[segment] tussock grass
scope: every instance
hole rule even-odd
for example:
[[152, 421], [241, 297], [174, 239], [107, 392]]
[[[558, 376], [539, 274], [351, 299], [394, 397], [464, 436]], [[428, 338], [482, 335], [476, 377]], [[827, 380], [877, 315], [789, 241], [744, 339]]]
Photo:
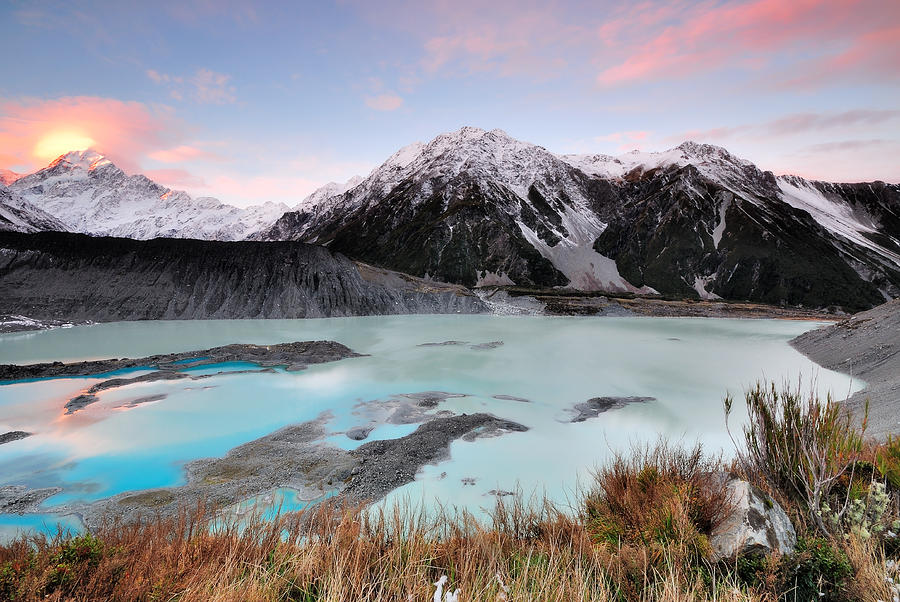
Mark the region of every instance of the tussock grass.
[[[435, 585], [445, 576], [444, 596], [458, 591], [459, 600], [520, 601], [807, 601], [894, 600], [900, 594], [886, 578], [897, 578], [898, 493], [890, 477], [896, 470], [897, 442], [869, 443], [825, 401], [809, 398], [797, 403], [763, 385], [747, 394], [750, 417], [740, 463], [727, 465], [696, 447], [687, 449], [661, 441], [618, 456], [597, 471], [595, 488], [583, 496], [579, 510], [562, 510], [550, 503], [524, 505], [518, 498], [501, 498], [489, 520], [481, 522], [463, 511], [428, 512], [406, 503], [387, 510], [340, 506], [333, 500], [269, 521], [252, 516], [247, 523], [210, 526], [211, 509], [200, 507], [185, 510], [175, 517], [134, 524], [108, 523], [89, 535], [28, 536], [0, 548], [0, 600], [235, 601], [239, 600], [316, 601], [434, 601]], [[798, 528], [798, 549], [793, 555], [739, 558], [714, 564], [709, 561], [708, 535], [730, 510], [721, 471], [741, 469], [756, 485], [770, 489], [785, 506]], [[823, 529], [811, 517], [809, 487], [824, 483], [818, 502]], [[828, 471], [804, 471], [801, 463], [815, 460]], [[843, 500], [847, 509], [839, 516], [828, 506]]]

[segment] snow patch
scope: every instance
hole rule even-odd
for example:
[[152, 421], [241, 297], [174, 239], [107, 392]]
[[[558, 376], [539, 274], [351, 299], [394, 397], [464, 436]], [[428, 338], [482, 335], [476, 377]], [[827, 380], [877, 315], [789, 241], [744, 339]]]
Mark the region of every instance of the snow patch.
[[489, 286], [511, 286], [516, 284], [505, 272], [497, 273], [485, 270], [485, 271], [477, 271], [478, 278], [475, 285], [476, 287]]
[[863, 211], [855, 209], [842, 200], [831, 200], [812, 184], [804, 179], [792, 176], [779, 176], [777, 180], [783, 201], [795, 208], [803, 210], [810, 214], [817, 223], [830, 232], [877, 253], [900, 267], [900, 256], [868, 239], [863, 233], [874, 233], [879, 231], [874, 219]]
[[628, 282], [619, 274], [615, 261], [593, 250], [593, 243], [607, 225], [592, 216], [578, 213], [572, 207], [567, 207], [562, 216], [562, 224], [569, 233], [569, 237], [563, 238], [554, 246], [550, 246], [538, 237], [536, 233], [521, 221], [516, 221], [526, 240], [570, 280], [569, 286], [579, 290], [604, 290], [650, 294], [657, 293], [652, 287], [645, 286], [638, 288]]
[[712, 233], [715, 248], [718, 249], [719, 244], [723, 235], [726, 226], [726, 222], [725, 218], [727, 210], [733, 201], [734, 196], [730, 194], [726, 194], [720, 203], [718, 213], [718, 221]]
[[701, 299], [708, 300], [717, 300], [722, 298], [714, 293], [712, 293], [707, 291], [705, 287], [712, 279], [712, 277], [702, 277], [698, 275], [695, 279], [693, 286], [694, 290], [697, 292]]

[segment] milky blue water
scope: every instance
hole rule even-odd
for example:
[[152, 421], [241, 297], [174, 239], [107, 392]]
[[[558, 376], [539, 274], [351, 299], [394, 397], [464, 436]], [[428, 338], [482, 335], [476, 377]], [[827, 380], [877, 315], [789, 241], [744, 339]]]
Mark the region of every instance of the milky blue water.
[[[0, 446], [0, 484], [63, 488], [44, 505], [93, 500], [123, 492], [183, 483], [183, 464], [198, 458], [224, 455], [229, 449], [289, 424], [313, 419], [328, 411], [329, 443], [349, 450], [366, 442], [350, 440], [343, 432], [375, 420], [391, 395], [439, 390], [462, 395], [438, 406], [457, 413], [489, 412], [530, 427], [528, 432], [452, 444], [450, 460], [421, 469], [415, 482], [398, 490], [387, 499], [435, 500], [476, 510], [494, 505], [492, 490], [516, 490], [564, 501], [590, 481], [591, 470], [615, 451], [661, 435], [672, 439], [701, 440], [709, 449], [732, 448], [724, 429], [722, 399], [727, 391], [738, 396], [758, 379], [817, 380], [817, 387], [841, 397], [861, 386], [844, 376], [816, 367], [786, 343], [817, 323], [768, 320], [458, 316], [399, 316], [302, 320], [179, 321], [110, 323], [31, 333], [0, 335], [0, 364], [130, 357], [203, 349], [231, 343], [270, 343], [322, 339], [336, 340], [367, 356], [311, 367], [303, 372], [235, 373], [258, 367], [244, 362], [184, 369], [209, 378], [134, 384], [100, 393], [99, 401], [70, 416], [63, 413], [66, 401], [109, 376], [44, 379], [0, 385], [0, 431], [21, 430], [36, 433], [32, 437]], [[569, 423], [571, 406], [596, 396], [650, 396], [657, 401], [629, 406], [580, 423]], [[399, 437], [412, 432], [416, 426], [377, 423], [368, 439]], [[0, 516], [0, 531], [23, 521], [22, 517]], [[154, 395], [166, 395], [162, 400], [133, 406], [131, 402]], [[471, 345], [502, 340], [502, 346], [481, 350]], [[448, 340], [465, 341], [467, 345], [419, 346]], [[524, 398], [530, 402], [496, 399], [496, 394]]]

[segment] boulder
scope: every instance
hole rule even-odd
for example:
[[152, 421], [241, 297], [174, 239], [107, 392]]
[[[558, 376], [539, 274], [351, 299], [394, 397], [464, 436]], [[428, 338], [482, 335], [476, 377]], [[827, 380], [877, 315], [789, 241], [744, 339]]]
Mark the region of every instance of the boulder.
[[733, 476], [724, 476], [733, 510], [710, 535], [713, 562], [741, 555], [765, 555], [777, 550], [780, 554], [791, 554], [796, 546], [796, 533], [788, 516], [778, 503], [759, 489], [748, 482]]

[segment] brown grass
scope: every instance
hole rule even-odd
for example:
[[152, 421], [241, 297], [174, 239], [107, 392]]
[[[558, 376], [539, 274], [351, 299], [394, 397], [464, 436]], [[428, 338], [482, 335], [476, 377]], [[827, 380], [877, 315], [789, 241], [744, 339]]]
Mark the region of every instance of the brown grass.
[[[489, 526], [464, 513], [431, 517], [399, 507], [390, 512], [365, 512], [324, 503], [306, 515], [289, 515], [270, 522], [253, 519], [246, 526], [208, 530], [203, 509], [151, 523], [103, 526], [93, 536], [20, 539], [0, 550], [0, 599], [31, 600], [320, 600], [324, 601], [431, 600], [439, 577], [448, 575], [450, 589], [460, 588], [460, 600], [549, 600], [560, 601], [754, 599], [750, 593], [739, 594], [723, 575], [723, 583], [710, 587], [689, 567], [681, 567], [673, 556], [656, 557], [637, 547], [619, 549], [597, 544], [595, 535], [583, 519], [565, 514], [548, 505], [535, 510], [516, 503], [498, 507]], [[639, 588], [630, 581], [639, 573]]]

